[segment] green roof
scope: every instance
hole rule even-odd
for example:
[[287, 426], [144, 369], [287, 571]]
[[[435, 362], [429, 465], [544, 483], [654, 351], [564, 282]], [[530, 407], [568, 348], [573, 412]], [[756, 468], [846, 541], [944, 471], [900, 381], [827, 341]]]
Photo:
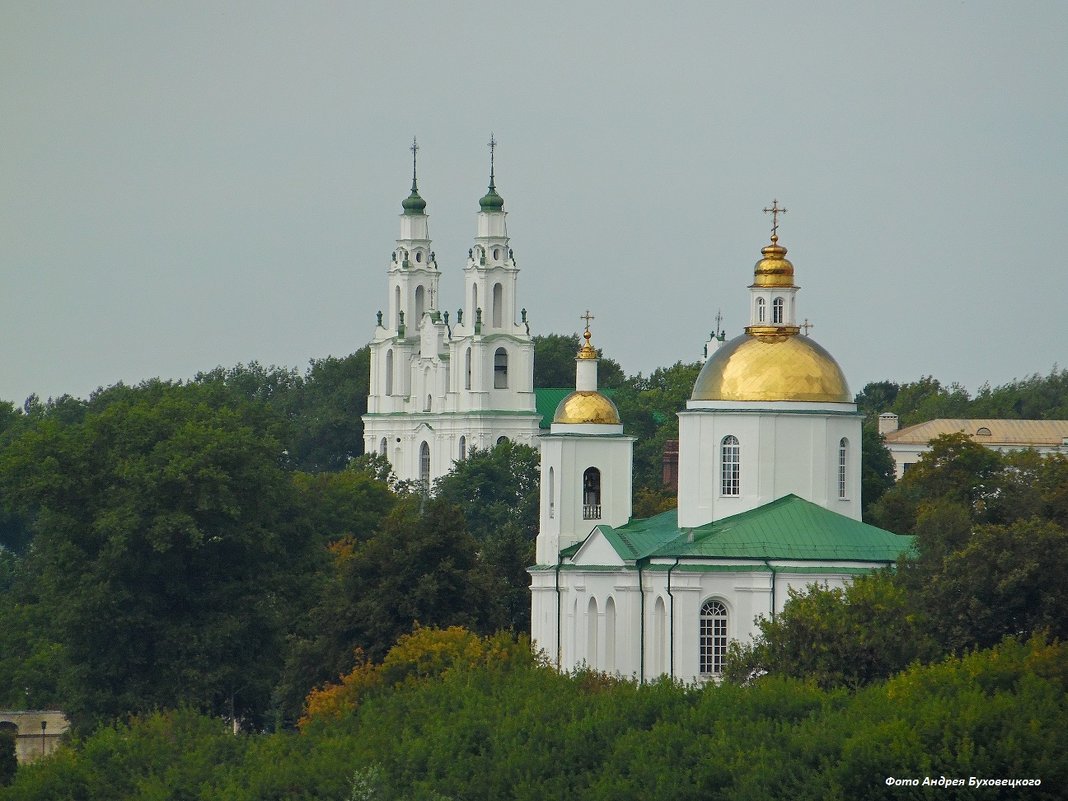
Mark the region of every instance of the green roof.
[[791, 494], [752, 510], [688, 530], [679, 529], [675, 509], [645, 520], [633, 520], [618, 528], [600, 526], [600, 530], [623, 560], [658, 558], [702, 559], [761, 559], [836, 562], [892, 562], [912, 545], [912, 537], [898, 535], [841, 515]]

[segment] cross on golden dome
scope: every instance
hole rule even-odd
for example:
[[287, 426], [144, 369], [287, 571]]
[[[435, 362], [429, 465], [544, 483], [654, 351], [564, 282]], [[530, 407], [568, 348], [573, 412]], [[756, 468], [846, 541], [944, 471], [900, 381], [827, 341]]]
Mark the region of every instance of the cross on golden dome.
[[777, 234], [778, 220], [778, 215], [787, 213], [787, 209], [783, 207], [779, 208], [777, 199], [774, 199], [772, 207], [766, 207], [763, 209], [764, 213], [771, 213], [773, 217], [773, 222], [771, 238], [771, 242], [777, 242], [778, 238]]
[[581, 359], [591, 359], [596, 358], [596, 351], [590, 343], [591, 335], [589, 325], [590, 321], [595, 318], [587, 308], [586, 313], [578, 318], [585, 321], [585, 329], [583, 335], [585, 339], [585, 343], [580, 349], [578, 356]]

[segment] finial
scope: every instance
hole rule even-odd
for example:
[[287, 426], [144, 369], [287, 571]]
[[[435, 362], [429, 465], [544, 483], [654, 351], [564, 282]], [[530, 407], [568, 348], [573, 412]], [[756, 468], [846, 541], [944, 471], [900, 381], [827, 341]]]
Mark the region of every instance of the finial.
[[417, 152], [419, 148], [417, 143], [417, 139], [413, 135], [413, 142], [410, 148], [413, 155], [413, 178], [412, 191], [413, 193], [417, 192]]
[[772, 244], [777, 243], [778, 239], [777, 233], [778, 221], [778, 215], [787, 213], [787, 209], [778, 207], [778, 200], [774, 198], [772, 207], [766, 207], [763, 209], [764, 213], [771, 213], [773, 217], [773, 222], [771, 238]]
[[413, 180], [410, 196], [402, 202], [403, 213], [407, 215], [425, 214], [426, 202], [419, 196], [417, 186], [417, 152], [419, 148], [416, 138], [413, 135], [413, 142], [410, 148], [413, 155]]
[[491, 132], [491, 138], [488, 144], [491, 152], [491, 159], [490, 180], [488, 190], [486, 194], [479, 202], [481, 212], [502, 212], [504, 201], [497, 192], [495, 185], [495, 150], [498, 143]]
[[715, 335], [718, 336], [721, 331], [721, 323], [723, 318], [721, 310], [717, 310], [717, 313], [715, 317], [716, 327]]
[[805, 318], [804, 322], [800, 326], [804, 331], [805, 336], [808, 336], [810, 329], [815, 326]]
[[383, 313], [380, 309], [377, 313], [377, 324], [380, 328], [382, 325]]
[[592, 345], [590, 341], [591, 335], [589, 324], [591, 320], [596, 318], [587, 309], [586, 313], [578, 318], [585, 321], [585, 329], [583, 335], [585, 342], [580, 349], [578, 355], [578, 359], [593, 359], [597, 358], [596, 350]]

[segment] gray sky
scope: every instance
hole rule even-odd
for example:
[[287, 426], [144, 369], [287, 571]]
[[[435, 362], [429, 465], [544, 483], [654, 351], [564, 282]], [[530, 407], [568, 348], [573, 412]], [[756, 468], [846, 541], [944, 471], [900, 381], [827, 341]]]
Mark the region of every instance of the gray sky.
[[387, 296], [385, 274], [410, 180], [410, 138], [420, 138], [419, 177], [442, 277], [442, 308], [460, 306], [463, 264], [487, 181], [489, 132], [498, 139], [497, 172], [533, 333], [574, 332], [586, 307], [594, 312], [594, 341], [631, 373], [698, 358], [719, 308], [730, 336], [746, 325], [747, 287], [771, 222], [760, 210], [775, 198], [788, 208], [779, 232], [797, 271], [799, 315], [816, 323], [811, 335], [839, 359], [855, 392], [874, 379], [909, 381], [927, 374], [974, 389], [1040, 373], [1066, 361], [1068, 278], [1058, 249], [1068, 168], [1068, 4], [1063, 2], [673, 3], [591, 2], [59, 3], [0, 1], [0, 398], [20, 403], [29, 394], [86, 396], [98, 386], [153, 377], [188, 378], [198, 371], [254, 360], [304, 369], [309, 358], [346, 355], [366, 343]]

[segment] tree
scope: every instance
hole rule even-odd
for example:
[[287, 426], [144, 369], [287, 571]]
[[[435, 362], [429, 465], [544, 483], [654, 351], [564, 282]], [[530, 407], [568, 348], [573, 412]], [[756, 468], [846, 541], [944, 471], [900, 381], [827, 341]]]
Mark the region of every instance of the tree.
[[[574, 387], [575, 381], [575, 359], [580, 347], [581, 339], [577, 333], [572, 335], [550, 334], [533, 336], [535, 351], [533, 383], [535, 388], [553, 387], [558, 388]], [[615, 388], [623, 385], [625, 381], [623, 370], [615, 360], [608, 358], [599, 349], [598, 382], [600, 388]]]
[[829, 589], [811, 584], [804, 593], [791, 589], [783, 610], [772, 620], [759, 620], [760, 636], [755, 642], [745, 645], [731, 644], [724, 677], [736, 683], [764, 673], [810, 680], [825, 688], [840, 686], [856, 687], [892, 675], [914, 661], [933, 657], [938, 652], [927, 631], [927, 623], [914, 607], [907, 593], [895, 582], [892, 573], [884, 571], [859, 577], [844, 589]]
[[861, 497], [865, 520], [869, 520], [871, 507], [894, 485], [896, 468], [893, 458], [883, 441], [883, 437], [878, 433], [877, 426], [866, 422], [862, 428], [861, 489]]
[[26, 568], [47, 632], [62, 649], [61, 689], [65, 707], [80, 726], [143, 709], [189, 704], [212, 712], [256, 719], [266, 707], [291, 604], [301, 591], [306, 545], [292, 524], [292, 484], [280, 468], [280, 445], [262, 426], [270, 416], [254, 404], [222, 402], [210, 388], [149, 382], [136, 389], [120, 388], [77, 423], [63, 423], [45, 414], [0, 453], [0, 488], [15, 510], [34, 522], [35, 541]]

